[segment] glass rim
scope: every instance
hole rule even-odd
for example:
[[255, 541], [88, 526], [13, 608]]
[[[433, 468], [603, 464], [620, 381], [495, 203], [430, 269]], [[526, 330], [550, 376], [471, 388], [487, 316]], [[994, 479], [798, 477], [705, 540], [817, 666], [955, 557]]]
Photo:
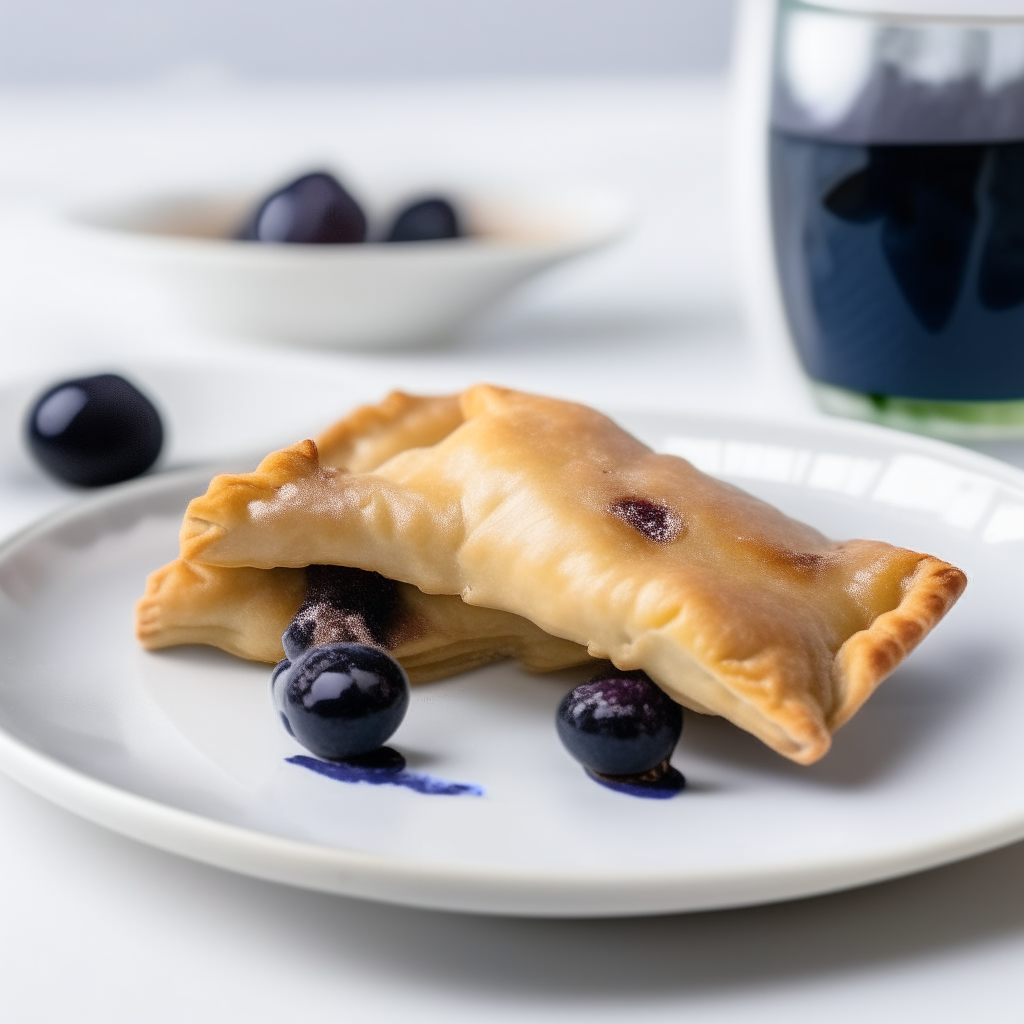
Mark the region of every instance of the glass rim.
[[897, 20], [905, 22], [975, 25], [1024, 24], [1024, 3], [1019, 0], [783, 0], [779, 7], [817, 10], [829, 13], [877, 20], [883, 22]]

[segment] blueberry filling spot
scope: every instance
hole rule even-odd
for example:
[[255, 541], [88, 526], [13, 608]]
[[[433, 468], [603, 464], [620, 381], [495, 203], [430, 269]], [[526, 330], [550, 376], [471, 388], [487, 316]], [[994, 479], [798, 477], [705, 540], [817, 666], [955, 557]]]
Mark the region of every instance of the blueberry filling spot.
[[669, 507], [643, 498], [630, 496], [617, 499], [610, 504], [608, 510], [611, 514], [636, 530], [649, 539], [658, 543], [670, 543], [680, 535], [684, 527], [681, 517]]

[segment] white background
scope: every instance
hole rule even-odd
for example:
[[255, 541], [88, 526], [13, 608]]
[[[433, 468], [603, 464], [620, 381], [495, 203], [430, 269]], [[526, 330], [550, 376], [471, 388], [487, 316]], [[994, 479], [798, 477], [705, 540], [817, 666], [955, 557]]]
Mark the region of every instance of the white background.
[[536, 74], [665, 74], [721, 71], [726, 60], [734, 0], [5, 0], [0, 6], [0, 84], [30, 84], [123, 82], [167, 75], [234, 74], [250, 79], [364, 80]]

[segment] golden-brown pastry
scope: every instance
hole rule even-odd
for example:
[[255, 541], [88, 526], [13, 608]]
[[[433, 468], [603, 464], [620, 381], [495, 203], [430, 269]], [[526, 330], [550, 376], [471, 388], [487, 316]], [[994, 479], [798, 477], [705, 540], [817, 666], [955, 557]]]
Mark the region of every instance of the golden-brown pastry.
[[[146, 591], [136, 608], [136, 635], [149, 651], [186, 644], [209, 644], [246, 659], [274, 663], [284, 657], [282, 635], [302, 603], [306, 590], [306, 569], [298, 568], [217, 567], [178, 559], [149, 575]], [[514, 658], [527, 672], [548, 672], [594, 661], [582, 646], [545, 633], [526, 619], [505, 612], [471, 606], [450, 595], [425, 595], [412, 585], [398, 584], [386, 632], [378, 640], [403, 665], [412, 683], [426, 682], [455, 675], [504, 658]], [[450, 433], [463, 420], [458, 396], [423, 397], [394, 392], [377, 406], [360, 407], [316, 438], [322, 463], [355, 472], [371, 469], [408, 447], [433, 443]]]
[[[136, 633], [143, 646], [151, 650], [186, 644], [209, 644], [249, 660], [275, 663], [284, 657], [281, 638], [301, 605], [306, 594], [306, 568], [226, 568], [176, 560], [149, 575], [146, 591], [136, 608]], [[526, 619], [504, 612], [470, 606], [453, 596], [428, 596], [406, 583], [396, 586], [381, 637], [373, 639], [400, 661], [413, 684], [445, 678], [503, 658], [514, 658], [529, 672], [548, 672], [592, 661], [584, 647], [545, 633]]]
[[216, 477], [205, 495], [191, 502], [181, 530], [181, 555], [189, 562], [211, 566], [274, 569], [320, 563], [358, 567], [413, 585], [428, 595], [459, 595], [466, 604], [522, 615], [548, 634], [586, 646], [593, 657], [611, 659], [620, 669], [643, 669], [676, 700], [694, 710], [721, 714], [796, 762], [811, 763], [828, 751], [830, 738], [956, 601], [967, 581], [960, 570], [936, 558], [871, 540], [836, 543], [736, 488], [704, 475], [680, 458], [656, 454], [597, 412], [579, 405], [481, 385], [452, 398], [416, 400], [394, 395], [376, 410], [362, 410], [325, 437], [333, 465], [322, 461], [311, 440], [268, 456], [254, 473]]

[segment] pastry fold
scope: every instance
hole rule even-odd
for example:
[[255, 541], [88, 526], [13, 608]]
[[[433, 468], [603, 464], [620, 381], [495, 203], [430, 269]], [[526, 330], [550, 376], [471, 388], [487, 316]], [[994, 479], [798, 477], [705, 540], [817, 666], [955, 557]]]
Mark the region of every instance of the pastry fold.
[[681, 458], [654, 453], [594, 409], [481, 384], [454, 397], [419, 400], [396, 394], [374, 409], [360, 410], [321, 437], [323, 454], [308, 440], [268, 456], [253, 473], [220, 476], [187, 509], [181, 532], [181, 558], [195, 566], [274, 571], [320, 563], [368, 569], [410, 585], [424, 595], [458, 596], [465, 605], [511, 613], [624, 669], [643, 669], [678, 702], [696, 711], [721, 714], [799, 764], [813, 763], [829, 749], [831, 733], [848, 719], [956, 601], [967, 581], [961, 571], [939, 559], [876, 541], [834, 542], [746, 493], [703, 474]]
[[[265, 568], [212, 566], [179, 558], [151, 574], [136, 609], [135, 632], [143, 647], [153, 650], [192, 643], [214, 646], [245, 659], [273, 664], [285, 657], [281, 638], [306, 595], [305, 568]], [[452, 596], [424, 594], [414, 586], [399, 583], [396, 604], [383, 645], [402, 664], [413, 684], [445, 678], [506, 658], [514, 659], [528, 672], [543, 673], [593, 662], [585, 647], [546, 633], [527, 619], [501, 611], [471, 606]], [[323, 432], [316, 440], [321, 464], [356, 472], [372, 469], [401, 451], [439, 441], [463, 421], [459, 396], [411, 396], [395, 391], [377, 406], [361, 407]]]
[[[153, 650], [185, 644], [208, 644], [249, 660], [275, 663], [285, 657], [281, 639], [307, 593], [305, 568], [225, 568], [177, 559], [150, 575], [145, 592], [136, 609], [136, 635], [144, 647]], [[396, 603], [382, 645], [403, 665], [412, 683], [428, 682], [464, 672], [504, 658], [514, 658], [529, 672], [547, 672], [592, 662], [584, 647], [547, 634], [524, 618], [499, 611], [467, 605], [455, 596], [427, 596], [413, 586], [399, 583]]]

